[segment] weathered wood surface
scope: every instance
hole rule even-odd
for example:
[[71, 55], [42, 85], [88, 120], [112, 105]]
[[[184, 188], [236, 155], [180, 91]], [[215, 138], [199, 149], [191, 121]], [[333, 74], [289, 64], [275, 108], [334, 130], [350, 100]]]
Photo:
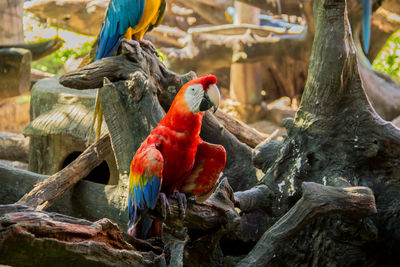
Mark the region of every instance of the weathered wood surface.
[[3, 159], [13, 161], [28, 162], [29, 148], [29, 139], [25, 137], [21, 134], [17, 134], [4, 132], [0, 132], [0, 159]]
[[[373, 191], [376, 203], [377, 215], [360, 220], [345, 219], [341, 216], [332, 216], [317, 219], [303, 230], [292, 240], [277, 250], [270, 263], [278, 264], [282, 258], [287, 265], [294, 266], [308, 261], [320, 267], [334, 262], [338, 266], [348, 266], [367, 261], [375, 265], [386, 264], [395, 264], [399, 259], [399, 244], [400, 237], [395, 229], [400, 229], [400, 224], [397, 219], [400, 213], [400, 192], [398, 179], [393, 178], [399, 171], [399, 157], [400, 131], [391, 124], [382, 120], [371, 106], [364, 91], [360, 75], [356, 50], [347, 16], [346, 1], [322, 0], [313, 2], [316, 30], [306, 85], [299, 109], [294, 120], [286, 125], [288, 134], [276, 146], [273, 158], [269, 159], [270, 165], [257, 188], [269, 197], [252, 198], [252, 204], [245, 212], [249, 221], [266, 221], [275, 222], [270, 218], [281, 218], [293, 205], [300, 198], [302, 182], [313, 182], [336, 187], [367, 186]], [[256, 227], [250, 235], [256, 235], [256, 231], [264, 231]], [[380, 249], [371, 251], [376, 244], [381, 244]], [[265, 214], [258, 212], [264, 206]], [[240, 194], [246, 197], [246, 191]], [[339, 259], [333, 255], [341, 255]]]
[[3, 99], [9, 97], [17, 96], [29, 91], [31, 83], [30, 80], [30, 73], [32, 56], [29, 50], [18, 48], [12, 48], [8, 49], [6, 48], [4, 49], [0, 49], [0, 99]]
[[313, 183], [302, 183], [303, 195], [292, 208], [271, 227], [266, 231], [253, 249], [237, 266], [243, 267], [250, 266], [267, 266], [277, 250], [300, 232], [305, 226], [318, 217], [337, 213], [356, 218], [368, 217], [377, 213], [374, 196], [371, 190], [366, 187], [353, 187], [339, 188]]
[[51, 39], [39, 42], [33, 43], [18, 43], [4, 44], [0, 44], [0, 49], [7, 48], [20, 48], [25, 49], [31, 51], [32, 57], [32, 61], [37, 60], [51, 54], [57, 50], [64, 44], [64, 40], [61, 39], [57, 37]]
[[93, 222], [55, 213], [48, 213], [20, 205], [0, 205], [0, 255], [0, 264], [16, 266], [69, 266], [73, 265], [86, 266], [166, 266], [165, 258], [161, 248], [155, 247], [143, 241], [137, 240], [120, 231], [117, 225], [106, 218]]
[[[135, 63], [125, 60], [124, 56], [121, 55], [116, 57], [102, 59], [82, 68], [78, 71], [71, 72], [63, 75], [60, 78], [60, 83], [68, 87], [78, 89], [98, 88], [102, 86], [103, 81], [103, 77], [107, 77], [111, 82], [126, 79], [130, 79], [129, 75], [129, 70], [135, 68]], [[216, 111], [215, 116], [222, 125], [242, 142], [253, 148], [268, 136], [258, 132], [252, 128], [229, 115], [219, 110]], [[170, 95], [167, 99], [171, 99]], [[167, 105], [171, 103], [163, 103]], [[102, 66], [108, 66], [105, 68]]]
[[109, 135], [106, 135], [97, 142], [86, 149], [82, 154], [66, 167], [41, 183], [36, 185], [33, 189], [18, 201], [19, 204], [31, 206], [38, 210], [42, 210], [46, 209], [52, 205], [74, 186], [78, 182], [89, 174], [91, 170], [100, 164], [108, 154], [112, 152]]

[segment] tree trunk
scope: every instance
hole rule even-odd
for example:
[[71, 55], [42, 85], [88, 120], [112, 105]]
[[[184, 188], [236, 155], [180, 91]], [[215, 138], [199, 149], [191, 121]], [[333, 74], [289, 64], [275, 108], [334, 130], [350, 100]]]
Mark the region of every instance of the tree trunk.
[[0, 44], [5, 44], [22, 43], [24, 39], [22, 19], [23, 13], [23, 0], [2, 0], [0, 3]]

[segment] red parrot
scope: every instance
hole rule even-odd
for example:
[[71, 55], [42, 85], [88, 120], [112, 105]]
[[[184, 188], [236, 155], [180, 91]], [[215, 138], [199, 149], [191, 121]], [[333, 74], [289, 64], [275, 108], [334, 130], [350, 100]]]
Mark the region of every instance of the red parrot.
[[223, 146], [208, 143], [202, 140], [199, 135], [204, 112], [214, 106], [214, 111], [218, 107], [220, 96], [216, 83], [216, 76], [208, 75], [188, 82], [182, 87], [176, 96], [168, 112], [157, 126], [143, 142], [134, 156], [130, 167], [129, 202], [128, 207], [129, 223], [128, 232], [132, 235], [143, 239], [155, 236], [161, 236], [163, 223], [154, 221], [147, 216], [148, 209], [154, 209], [157, 199], [161, 193], [169, 194], [179, 192], [183, 193], [187, 196], [195, 196], [197, 200], [205, 200], [212, 192], [221, 173], [225, 167], [226, 153]]

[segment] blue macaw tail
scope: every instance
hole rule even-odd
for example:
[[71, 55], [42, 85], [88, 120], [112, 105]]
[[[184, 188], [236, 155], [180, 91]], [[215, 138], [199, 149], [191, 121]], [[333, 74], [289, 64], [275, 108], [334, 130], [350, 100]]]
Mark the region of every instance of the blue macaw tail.
[[134, 220], [129, 220], [128, 229], [128, 233], [136, 238], [145, 239], [156, 236], [161, 237], [162, 226], [162, 222], [154, 222], [154, 220], [148, 217], [147, 214], [148, 210], [146, 210], [141, 213], [140, 218], [136, 220], [136, 214], [134, 214]]
[[362, 2], [362, 15], [363, 35], [363, 44], [365, 53], [368, 53], [370, 41], [371, 23], [372, 4], [372, 0], [361, 0]]

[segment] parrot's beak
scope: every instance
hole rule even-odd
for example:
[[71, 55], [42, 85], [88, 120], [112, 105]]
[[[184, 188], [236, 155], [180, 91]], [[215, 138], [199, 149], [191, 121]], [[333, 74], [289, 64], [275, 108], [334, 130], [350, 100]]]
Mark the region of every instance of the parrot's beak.
[[200, 106], [200, 111], [205, 111], [212, 107], [214, 107], [214, 112], [218, 109], [220, 100], [220, 93], [218, 87], [215, 85], [217, 84], [211, 84], [205, 92], [202, 100]]

